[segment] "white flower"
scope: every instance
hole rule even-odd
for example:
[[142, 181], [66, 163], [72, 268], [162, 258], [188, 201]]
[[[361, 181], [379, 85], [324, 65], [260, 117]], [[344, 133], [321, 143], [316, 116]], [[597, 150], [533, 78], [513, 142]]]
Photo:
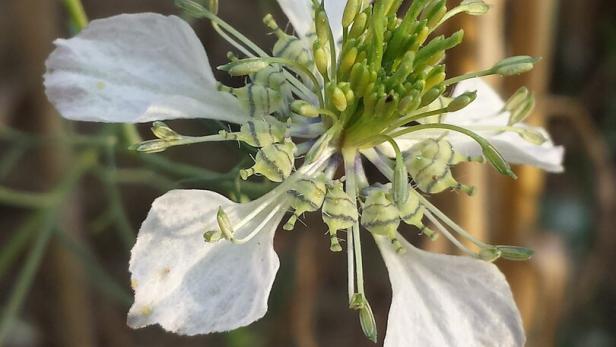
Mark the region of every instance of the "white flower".
[[[314, 18], [325, 14], [309, 0], [277, 0], [300, 38], [285, 34], [270, 16], [264, 23], [279, 37], [271, 57], [199, 5], [187, 0], [180, 3], [210, 19], [236, 49], [248, 56], [221, 67], [230, 74], [248, 75], [251, 82], [244, 88], [217, 87], [205, 52], [191, 28], [179, 18], [148, 13], [117, 16], [95, 21], [74, 39], [56, 41], [57, 47], [48, 60], [45, 78], [46, 93], [64, 117], [77, 120], [115, 122], [142, 122], [181, 118], [209, 118], [242, 125], [239, 131], [201, 137], [184, 137], [162, 123], [155, 123], [154, 134], [159, 138], [142, 144], [141, 151], [156, 152], [172, 146], [211, 141], [238, 140], [259, 148], [254, 167], [240, 171], [244, 179], [256, 173], [281, 184], [266, 195], [250, 203], [237, 204], [212, 191], [174, 190], [157, 199], [141, 228], [129, 263], [136, 300], [128, 315], [128, 324], [135, 329], [156, 323], [175, 333], [190, 335], [226, 331], [249, 324], [266, 314], [268, 297], [279, 264], [272, 242], [277, 227], [287, 210], [295, 212], [283, 228], [291, 230], [301, 214], [320, 210], [328, 227], [331, 251], [342, 251], [336, 232], [347, 231], [350, 306], [358, 311], [365, 334], [376, 341], [376, 328], [362, 280], [360, 223], [374, 236], [387, 266], [394, 291], [384, 346], [523, 346], [525, 339], [521, 321], [506, 280], [495, 266], [484, 260], [529, 258], [529, 250], [508, 246], [492, 246], [477, 240], [449, 219], [409, 184], [409, 175], [423, 193], [430, 194], [453, 188], [471, 194], [473, 189], [455, 181], [449, 167], [464, 161], [483, 161], [485, 156], [501, 173], [513, 174], [507, 162], [534, 165], [550, 171], [562, 171], [562, 148], [555, 147], [544, 130], [510, 121], [517, 112], [479, 79], [461, 78], [451, 98], [442, 95], [447, 82], [438, 56], [462, 38], [458, 34], [439, 42], [446, 48], [433, 51], [420, 50], [432, 43], [395, 42], [396, 32], [389, 33], [390, 47], [410, 47], [408, 52], [384, 52], [379, 30], [385, 31], [386, 11], [378, 1], [372, 10], [376, 19], [355, 30], [341, 25], [348, 1], [330, 0], [324, 3], [330, 26], [324, 20], [315, 29]], [[473, 258], [426, 253], [412, 246], [397, 231], [400, 221], [415, 226], [426, 236], [443, 235]], [[440, 18], [432, 18], [414, 29], [426, 36], [451, 15], [467, 11], [474, 14], [481, 1], [471, 1], [452, 11]], [[364, 173], [362, 156], [377, 167], [392, 183], [370, 185]], [[519, 72], [533, 66], [524, 57], [512, 66], [498, 70]], [[390, 23], [404, 41], [415, 36], [403, 34], [412, 27], [397, 21]], [[477, 254], [464, 247], [450, 231], [476, 244], [480, 250]], [[346, 187], [334, 177], [341, 159], [345, 163]], [[354, 0], [357, 21], [368, 2]], [[355, 51], [347, 36], [352, 35], [363, 52]], [[294, 171], [296, 160], [305, 155], [304, 164]], [[358, 218], [358, 199], [362, 200], [362, 218]], [[437, 231], [422, 223], [425, 215]], [[424, 8], [412, 5], [416, 17]], [[425, 88], [430, 73], [435, 84]], [[417, 58], [422, 69], [414, 71]]]

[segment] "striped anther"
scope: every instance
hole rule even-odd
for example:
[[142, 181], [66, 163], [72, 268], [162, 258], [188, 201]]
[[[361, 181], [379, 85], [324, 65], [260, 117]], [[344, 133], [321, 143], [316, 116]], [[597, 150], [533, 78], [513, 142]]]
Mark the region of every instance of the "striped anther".
[[317, 211], [322, 205], [324, 201], [326, 192], [326, 184], [324, 176], [321, 176], [316, 178], [304, 178], [299, 180], [288, 193], [292, 196], [291, 206], [294, 210], [293, 214], [282, 228], [286, 230], [292, 230], [298, 217], [304, 213]]
[[376, 189], [370, 192], [367, 197], [362, 210], [361, 224], [369, 231], [376, 235], [381, 235], [387, 237], [391, 242], [398, 253], [404, 249], [397, 239], [397, 232], [400, 222], [400, 213], [393, 201], [389, 198], [384, 190]]
[[333, 251], [342, 251], [337, 238], [336, 234], [338, 230], [351, 228], [358, 220], [358, 212], [353, 202], [344, 190], [341, 182], [335, 181], [332, 185], [327, 188], [327, 192], [324, 201], [322, 209], [322, 216], [323, 220], [328, 227], [330, 235], [331, 243], [330, 249]]
[[420, 202], [418, 193], [413, 189], [409, 189], [409, 195], [407, 201], [399, 207], [400, 217], [402, 221], [409, 225], [412, 225], [418, 228], [420, 232], [424, 234], [434, 241], [437, 238], [438, 234], [437, 234], [429, 228], [424, 225], [422, 221], [424, 214], [425, 210], [425, 206]]
[[295, 144], [289, 139], [285, 139], [284, 143], [279, 143], [271, 144], [262, 148], [257, 154], [254, 167], [240, 171], [241, 178], [245, 180], [252, 175], [259, 174], [264, 176], [271, 181], [276, 182], [282, 182], [290, 175], [294, 167], [294, 155], [296, 148]]
[[441, 139], [429, 139], [419, 143], [411, 148], [407, 153], [405, 161], [410, 174], [421, 191], [432, 194], [441, 192], [448, 189], [460, 190], [472, 196], [473, 188], [457, 182], [453, 177], [451, 170], [451, 166], [468, 160], [469, 158], [456, 153], [451, 145], [448, 141]]

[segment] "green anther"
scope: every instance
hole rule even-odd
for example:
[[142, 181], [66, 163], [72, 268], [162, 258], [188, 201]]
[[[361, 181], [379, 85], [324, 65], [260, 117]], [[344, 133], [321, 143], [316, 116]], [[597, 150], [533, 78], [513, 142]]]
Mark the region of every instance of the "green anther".
[[129, 149], [149, 154], [158, 153], [165, 151], [169, 146], [169, 142], [164, 140], [156, 139], [158, 140], [152, 140], [144, 141], [140, 143], [130, 146]]
[[403, 204], [398, 206], [400, 213], [400, 217], [404, 223], [415, 226], [419, 229], [421, 233], [429, 237], [433, 241], [438, 238], [438, 234], [429, 228], [424, 225], [422, 221], [424, 216], [425, 211], [425, 207], [420, 201], [418, 193], [413, 189], [406, 188], [409, 189], [408, 197], [407, 201]]
[[531, 259], [534, 254], [534, 251], [530, 249], [522, 247], [508, 246], [495, 246], [501, 253], [502, 258], [513, 261], [526, 261]]
[[343, 91], [338, 87], [336, 87], [332, 89], [331, 98], [332, 103], [337, 110], [341, 112], [345, 111], [348, 106], [347, 100], [345, 95]]
[[430, 29], [434, 29], [441, 20], [445, 15], [447, 13], [446, 2], [445, 0], [439, 0], [441, 1], [434, 2], [424, 11], [425, 17], [428, 21], [427, 24]]
[[516, 132], [520, 137], [526, 141], [536, 145], [541, 145], [547, 141], [549, 141], [548, 140], [544, 134], [537, 130], [529, 128], [522, 128], [520, 127]]
[[535, 99], [534, 95], [530, 94], [524, 101], [518, 104], [516, 108], [510, 111], [511, 113], [508, 123], [510, 125], [516, 124], [525, 120], [530, 116], [535, 106]]
[[234, 76], [243, 76], [253, 74], [269, 66], [267, 62], [259, 60], [252, 60], [244, 62], [240, 60], [218, 67], [219, 70], [226, 71], [229, 75]]
[[532, 70], [534, 66], [540, 59], [528, 56], [515, 56], [513, 57], [506, 58], [499, 62], [491, 69], [493, 73], [498, 74], [502, 76], [507, 76], [518, 75]]
[[461, 155], [455, 151], [450, 143], [443, 139], [427, 139], [415, 145], [407, 152], [406, 163], [408, 171], [420, 190], [432, 194], [439, 193], [447, 189], [460, 190], [471, 196], [474, 192], [474, 188], [457, 182], [453, 177], [450, 167], [461, 162], [473, 160], [473, 158], [469, 158]]
[[306, 212], [310, 212], [317, 211], [322, 205], [324, 201], [326, 192], [326, 180], [324, 176], [321, 176], [317, 178], [308, 178], [300, 179], [292, 188], [289, 193], [292, 197], [291, 206], [294, 210], [293, 214], [282, 228], [285, 230], [293, 230], [296, 222], [299, 216]]
[[453, 99], [447, 106], [446, 110], [448, 111], [446, 112], [454, 112], [458, 111], [462, 109], [471, 103], [475, 100], [477, 96], [477, 92], [476, 91], [472, 91], [470, 92], [466, 92]]
[[[328, 75], [330, 61], [329, 54], [322, 46], [318, 45], [314, 50], [314, 59], [316, 67], [319, 72], [323, 77], [327, 77]], [[317, 45], [317, 41], [315, 41], [315, 46]]]
[[285, 139], [284, 143], [276, 143], [263, 147], [257, 154], [254, 166], [248, 169], [240, 170], [240, 177], [245, 180], [249, 177], [255, 174], [259, 174], [264, 176], [271, 181], [276, 182], [282, 182], [289, 176], [294, 168], [294, 156], [296, 148], [295, 144], [289, 139]]
[[168, 141], [172, 141], [179, 140], [182, 136], [173, 130], [163, 122], [157, 121], [153, 123], [151, 129], [152, 133], [158, 138], [162, 140]]
[[[523, 86], [518, 89], [507, 101], [504, 107], [507, 111], [511, 112], [515, 110], [526, 101], [531, 94], [527, 87]], [[514, 124], [518, 122], [513, 123]]]
[[367, 230], [374, 234], [387, 237], [390, 241], [395, 250], [399, 253], [405, 250], [397, 238], [397, 230], [400, 223], [400, 213], [394, 202], [387, 196], [385, 191], [381, 189], [375, 189], [370, 192], [362, 208], [361, 223]]
[[223, 136], [228, 140], [236, 140], [244, 142], [249, 145], [255, 147], [264, 147], [276, 143], [283, 142], [287, 128], [285, 124], [281, 122], [274, 117], [270, 116], [263, 116], [242, 124], [238, 133], [229, 133], [223, 130], [218, 133]]
[[465, 0], [461, 2], [460, 7], [464, 8], [464, 12], [470, 15], [477, 16], [487, 13], [490, 7], [482, 0]]
[[502, 251], [497, 248], [498, 247], [488, 246], [490, 247], [485, 247], [480, 250], [477, 256], [484, 261], [493, 262], [495, 261], [502, 256]]
[[361, 10], [363, 0], [348, 0], [344, 10], [342, 20], [342, 24], [343, 28], [347, 28], [351, 25], [358, 14]]
[[426, 106], [430, 104], [434, 101], [440, 96], [442, 95], [445, 90], [445, 86], [441, 84], [432, 88], [429, 90], [424, 94], [420, 103], [420, 107]]
[[303, 116], [308, 117], [318, 117], [320, 114], [320, 109], [311, 104], [303, 100], [295, 100], [291, 105], [291, 107], [292, 111]]
[[337, 238], [337, 231], [351, 228], [358, 221], [358, 212], [354, 203], [343, 188], [343, 184], [339, 181], [334, 181], [332, 184], [328, 185], [326, 194], [322, 209], [322, 216], [323, 220], [328, 227], [331, 241], [331, 247], [332, 251], [341, 251], [335, 245], [339, 245]]
[[220, 241], [223, 237], [223, 235], [219, 228], [218, 230], [210, 230], [203, 233], [203, 238], [206, 243], [214, 243]]
[[228, 216], [224, 211], [222, 207], [223, 206], [220, 206], [217, 212], [217, 221], [219, 229], [226, 240], [233, 240], [234, 238], [234, 231], [232, 225]]
[[367, 13], [365, 12], [361, 12], [363, 13], [358, 14], [352, 24], [349, 34], [349, 38], [351, 39], [360, 37], [365, 31], [367, 26], [368, 18], [369, 18]]

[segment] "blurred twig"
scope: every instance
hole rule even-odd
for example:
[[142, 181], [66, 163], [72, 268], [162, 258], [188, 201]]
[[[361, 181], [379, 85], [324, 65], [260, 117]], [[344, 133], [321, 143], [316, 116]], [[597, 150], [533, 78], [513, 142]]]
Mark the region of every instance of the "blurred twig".
[[570, 296], [572, 300], [567, 300], [567, 310], [574, 310], [584, 306], [589, 302], [603, 279], [607, 279], [610, 287], [616, 290], [616, 280], [613, 275], [613, 270], [610, 266], [613, 262], [616, 249], [616, 236], [613, 219], [616, 208], [616, 170], [611, 161], [611, 153], [603, 135], [595, 125], [591, 115], [584, 106], [571, 97], [553, 96], [546, 99], [541, 105], [545, 110], [549, 110], [551, 117], [562, 117], [572, 124], [571, 129], [575, 129], [581, 140], [589, 159], [592, 164], [595, 178], [595, 193], [598, 203], [597, 219], [596, 223], [597, 227], [593, 245], [586, 261], [578, 273], [577, 285], [573, 289], [574, 293]]

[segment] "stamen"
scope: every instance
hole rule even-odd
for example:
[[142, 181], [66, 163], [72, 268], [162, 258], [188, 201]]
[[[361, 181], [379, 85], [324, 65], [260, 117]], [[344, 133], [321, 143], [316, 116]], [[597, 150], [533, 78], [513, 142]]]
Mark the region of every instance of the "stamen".
[[459, 249], [466, 254], [473, 257], [477, 257], [477, 254], [466, 247], [461, 243], [441, 224], [438, 219], [434, 217], [430, 211], [426, 211], [425, 216], [435, 225], [439, 232], [440, 232], [449, 240]]

